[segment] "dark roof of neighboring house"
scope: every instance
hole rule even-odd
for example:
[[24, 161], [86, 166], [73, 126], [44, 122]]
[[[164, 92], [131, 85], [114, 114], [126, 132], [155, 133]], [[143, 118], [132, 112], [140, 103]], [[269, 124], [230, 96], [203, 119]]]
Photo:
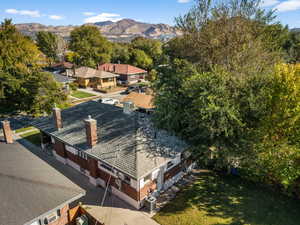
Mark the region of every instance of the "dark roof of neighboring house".
[[[183, 151], [188, 147], [185, 143], [174, 136], [169, 135], [166, 131], [155, 129], [149, 117], [143, 114], [135, 112], [128, 114], [123, 113], [123, 109], [116, 106], [90, 101], [75, 106], [62, 111], [63, 128], [56, 131], [52, 117], [48, 117], [37, 119], [32, 125], [68, 144], [93, 156], [113, 166], [119, 170], [135, 178], [140, 178], [159, 166], [174, 158], [176, 154]], [[84, 119], [88, 118], [88, 114], [97, 121], [97, 127], [98, 143], [91, 149], [87, 146]], [[116, 151], [119, 151], [117, 159], [115, 159]]]
[[1, 204], [0, 217], [0, 224], [11, 225], [21, 225], [29, 222], [47, 212], [77, 199], [84, 195], [85, 191], [75, 184], [44, 161], [32, 152], [27, 149], [17, 142], [13, 144], [6, 144], [0, 140], [0, 200]]
[[123, 98], [122, 102], [126, 102], [130, 101], [134, 103], [134, 105], [140, 108], [148, 109], [152, 109], [154, 108], [153, 101], [153, 96], [151, 95], [147, 95], [142, 93], [132, 92], [130, 94]]
[[52, 68], [61, 67], [66, 68], [64, 69], [69, 69], [73, 68], [74, 65], [72, 63], [68, 62], [61, 62], [51, 65]]
[[67, 83], [71, 82], [75, 80], [74, 78], [68, 76], [55, 73], [52, 73], [54, 78], [57, 82], [63, 83]]
[[101, 70], [118, 74], [124, 74], [128, 75], [133, 74], [147, 73], [147, 71], [137, 67], [127, 64], [118, 64], [106, 63], [99, 66], [98, 69]]
[[108, 78], [117, 77], [118, 75], [109, 72], [97, 70], [89, 67], [81, 67], [76, 69], [75, 68], [75, 73], [74, 77], [87, 78], [97, 77], [102, 78]]

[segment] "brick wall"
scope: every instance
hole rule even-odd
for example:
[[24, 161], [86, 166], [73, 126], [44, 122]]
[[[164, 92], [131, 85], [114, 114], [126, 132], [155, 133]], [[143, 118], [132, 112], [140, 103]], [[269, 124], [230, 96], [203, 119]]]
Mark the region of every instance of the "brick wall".
[[67, 225], [69, 222], [69, 218], [68, 213], [69, 209], [69, 205], [65, 205], [60, 211], [61, 215], [57, 220], [51, 223], [48, 224], [50, 225]]
[[60, 156], [64, 158], [67, 158], [66, 150], [65, 149], [65, 145], [61, 142], [57, 140], [55, 140], [54, 147], [55, 152]]

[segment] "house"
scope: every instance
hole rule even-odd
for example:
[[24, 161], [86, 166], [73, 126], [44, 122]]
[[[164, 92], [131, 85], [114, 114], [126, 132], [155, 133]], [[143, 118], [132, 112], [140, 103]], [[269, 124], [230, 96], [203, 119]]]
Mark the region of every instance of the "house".
[[107, 88], [116, 87], [117, 85], [117, 79], [118, 75], [108, 72], [92, 69], [94, 68], [86, 67], [82, 67], [75, 69], [73, 77], [77, 78], [76, 79], [76, 82], [82, 87], [86, 88], [87, 87], [91, 87], [95, 89]]
[[169, 134], [165, 131], [154, 128], [149, 116], [141, 113], [132, 111], [133, 105], [130, 103], [125, 104], [123, 109], [116, 106], [90, 101], [69, 108], [62, 111], [58, 108], [53, 108], [53, 116], [49, 117], [39, 118], [31, 124], [42, 132], [42, 149], [51, 149], [57, 160], [72, 167], [86, 175], [91, 183], [95, 185], [104, 187], [109, 186], [109, 190], [114, 194], [138, 209], [142, 207], [146, 198], [152, 195], [158, 196], [160, 192], [169, 188], [183, 176], [184, 172], [192, 168], [193, 164], [187, 151], [188, 145], [184, 142], [176, 137]]
[[148, 95], [143, 93], [131, 92], [130, 94], [123, 98], [121, 102], [132, 102], [136, 108], [137, 108], [143, 111], [149, 112], [153, 111], [154, 107], [153, 101], [153, 97], [152, 95]]
[[125, 82], [129, 84], [138, 82], [140, 80], [145, 80], [145, 79], [147, 75], [147, 71], [137, 67], [131, 65], [125, 64], [118, 64], [106, 63], [98, 66], [98, 70], [105, 71], [117, 74], [119, 75], [119, 78], [118, 79], [123, 82]]
[[63, 61], [64, 62], [61, 62], [51, 65], [50, 69], [49, 67], [50, 71], [56, 71], [60, 73], [63, 73], [69, 70], [72, 70], [74, 66], [72, 63]]
[[64, 225], [69, 224], [69, 220], [68, 213], [70, 204], [85, 195], [85, 191], [71, 181], [51, 166], [38, 156], [39, 152], [34, 150], [29, 150], [13, 140], [12, 132], [8, 121], [3, 121], [2, 124], [5, 142], [0, 140], [0, 200], [1, 204], [0, 219], [0, 224], [11, 225]]

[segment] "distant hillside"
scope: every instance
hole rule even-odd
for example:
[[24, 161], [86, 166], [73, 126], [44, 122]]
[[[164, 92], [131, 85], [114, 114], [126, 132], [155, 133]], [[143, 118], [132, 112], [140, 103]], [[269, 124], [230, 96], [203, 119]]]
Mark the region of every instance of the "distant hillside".
[[[171, 38], [181, 34], [178, 30], [171, 26], [164, 24], [152, 24], [139, 22], [131, 19], [124, 19], [117, 22], [107, 21], [99, 22], [92, 24], [98, 27], [102, 34], [112, 41], [118, 41], [125, 42], [129, 41], [135, 37], [140, 36], [155, 39], [167, 40]], [[65, 39], [69, 39], [70, 33], [76, 26], [68, 25], [70, 26], [48, 26], [37, 23], [25, 23], [23, 24], [16, 24], [17, 29], [18, 29], [24, 34], [30, 36], [34, 38], [36, 33], [39, 31], [49, 31], [61, 36]]]
[[296, 32], [299, 33], [300, 32], [300, 28], [295, 28], [291, 29], [292, 32]]

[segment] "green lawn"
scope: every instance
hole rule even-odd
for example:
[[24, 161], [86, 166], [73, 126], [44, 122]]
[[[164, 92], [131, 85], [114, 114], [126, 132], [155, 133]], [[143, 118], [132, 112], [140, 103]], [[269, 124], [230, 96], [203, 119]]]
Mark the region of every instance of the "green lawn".
[[40, 146], [41, 144], [40, 132], [39, 130], [36, 130], [29, 132], [19, 135], [24, 138], [33, 144], [37, 146]]
[[256, 186], [252, 183], [248, 183], [238, 178], [228, 177], [223, 178], [212, 174], [207, 175], [201, 175], [193, 186], [187, 188], [178, 194], [176, 198], [169, 203], [158, 213], [153, 217], [157, 222], [163, 225], [225, 225], [229, 224], [234, 225], [300, 225], [300, 201], [294, 200], [273, 192], [264, 188]]
[[95, 96], [95, 95], [85, 92], [77, 90], [75, 92], [74, 90], [71, 94], [71, 96], [78, 98], [85, 98]]
[[28, 126], [30, 127], [25, 127], [15, 130], [16, 133], [19, 133], [27, 131], [34, 129], [36, 129], [32, 126]]

